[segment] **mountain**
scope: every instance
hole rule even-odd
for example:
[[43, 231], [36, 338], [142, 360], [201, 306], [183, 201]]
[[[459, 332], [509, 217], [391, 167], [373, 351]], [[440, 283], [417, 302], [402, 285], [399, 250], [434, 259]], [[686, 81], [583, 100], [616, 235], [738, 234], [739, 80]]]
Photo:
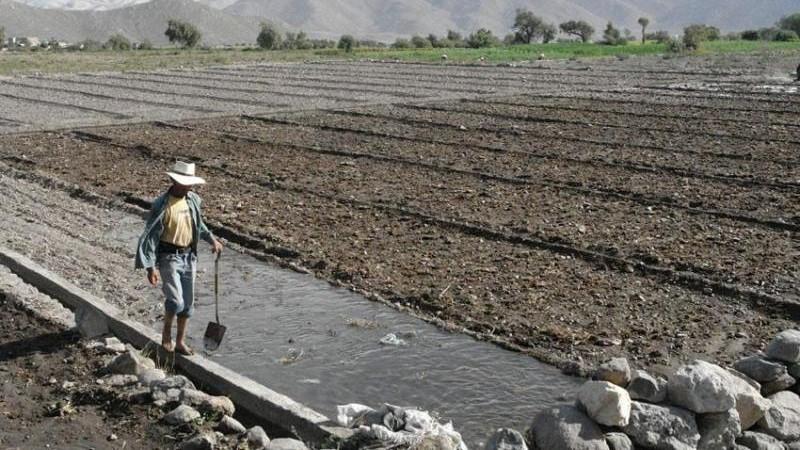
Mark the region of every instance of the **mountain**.
[[[74, 41], [88, 37], [103, 41], [111, 34], [119, 32], [134, 40], [148, 39], [157, 44], [165, 42], [166, 18], [182, 18], [196, 25], [204, 34], [206, 44], [253, 42], [258, 30], [258, 22], [266, 19], [290, 29], [303, 30], [313, 37], [337, 38], [343, 34], [390, 42], [398, 37], [434, 33], [440, 35], [451, 29], [467, 34], [479, 28], [488, 28], [501, 37], [509, 32], [517, 8], [528, 9], [556, 24], [571, 19], [588, 20], [600, 32], [609, 20], [622, 29], [627, 28], [638, 34], [638, 17], [650, 18], [649, 30], [679, 31], [688, 24], [705, 23], [730, 31], [771, 26], [782, 16], [800, 11], [798, 0], [465, 0], [197, 0], [154, 0], [146, 4], [138, 0], [22, 0], [29, 5], [0, 0], [0, 26], [5, 26], [7, 35], [53, 36]], [[30, 4], [50, 9], [30, 8]]]
[[[230, 15], [221, 11], [191, 0], [155, 0], [122, 8], [105, 11], [73, 11], [36, 8], [9, 0], [0, 0], [0, 25], [5, 27], [7, 36], [35, 36], [46, 39], [51, 37], [72, 42], [80, 41], [88, 38], [104, 42], [114, 33], [121, 33], [136, 43], [146, 39], [155, 44], [166, 44], [168, 40], [164, 34], [168, 19], [173, 18], [185, 20], [195, 25], [203, 34], [202, 42], [209, 45], [245, 42], [254, 42], [259, 30], [259, 19]], [[76, 2], [85, 0], [68, 0]]]
[[556, 24], [571, 19], [587, 20], [601, 31], [609, 20], [621, 28], [628, 28], [635, 32], [639, 29], [638, 18], [643, 16], [651, 19], [650, 30], [664, 29], [675, 33], [691, 23], [707, 23], [728, 31], [770, 26], [782, 16], [800, 10], [799, 0], [523, 0], [239, 0], [223, 10], [231, 14], [251, 17], [256, 16], [279, 19], [296, 29], [302, 29], [312, 35], [334, 37], [347, 33], [362, 37], [390, 40], [400, 36], [434, 33], [442, 35], [450, 28], [467, 34], [481, 27], [488, 28], [500, 36], [508, 34], [517, 8], [528, 9]]

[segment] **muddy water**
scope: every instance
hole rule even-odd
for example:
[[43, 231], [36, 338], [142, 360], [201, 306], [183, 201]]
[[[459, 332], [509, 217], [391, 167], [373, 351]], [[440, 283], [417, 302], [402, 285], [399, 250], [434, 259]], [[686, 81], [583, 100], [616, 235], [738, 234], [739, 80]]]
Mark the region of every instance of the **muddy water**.
[[[313, 277], [273, 267], [252, 257], [228, 250], [220, 261], [220, 313], [222, 323], [228, 327], [223, 346], [208, 357], [333, 418], [337, 405], [356, 402], [371, 405], [386, 403], [416, 407], [435, 412], [443, 419], [452, 421], [471, 448], [480, 448], [495, 429], [502, 426], [526, 429], [537, 410], [571, 399], [581, 380], [563, 375], [556, 369], [532, 359], [462, 335], [444, 332], [431, 325], [344, 289], [334, 287]], [[200, 350], [206, 324], [213, 319], [213, 263], [211, 254], [204, 252], [199, 257], [196, 312], [190, 324], [191, 345]], [[134, 243], [142, 222], [137, 222], [128, 230], [115, 230]], [[405, 345], [381, 345], [380, 340], [391, 332], [403, 340]]]

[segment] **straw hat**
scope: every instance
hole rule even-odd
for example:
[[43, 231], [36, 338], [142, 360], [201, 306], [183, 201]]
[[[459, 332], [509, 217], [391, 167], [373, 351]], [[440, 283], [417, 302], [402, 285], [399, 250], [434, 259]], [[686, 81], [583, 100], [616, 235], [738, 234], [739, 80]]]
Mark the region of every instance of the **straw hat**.
[[204, 184], [205, 180], [202, 178], [195, 176], [195, 163], [187, 163], [180, 161], [176, 161], [171, 170], [166, 172], [169, 177], [175, 182], [181, 185], [188, 186]]

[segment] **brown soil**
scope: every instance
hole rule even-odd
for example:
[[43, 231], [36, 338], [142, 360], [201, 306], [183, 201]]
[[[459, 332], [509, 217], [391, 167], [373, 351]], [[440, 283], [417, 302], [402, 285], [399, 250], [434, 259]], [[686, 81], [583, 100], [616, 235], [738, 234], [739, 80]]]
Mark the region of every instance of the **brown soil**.
[[[59, 327], [36, 317], [7, 300], [4, 294], [0, 293], [0, 383], [2, 390], [0, 397], [0, 447], [7, 449], [78, 449], [136, 449], [171, 448], [175, 441], [164, 436], [177, 434], [168, 427], [159, 424], [160, 410], [127, 402], [123, 394], [96, 384], [96, 371], [104, 365], [103, 356], [82, 346], [76, 333]], [[63, 388], [64, 381], [76, 382], [75, 387]]]
[[[800, 192], [797, 180], [797, 95], [762, 93], [733, 73], [669, 70], [666, 61], [656, 70], [615, 74], [613, 68], [588, 72], [511, 69], [486, 82], [517, 83], [524, 74], [544, 84], [559, 80], [561, 92], [330, 111], [303, 112], [267, 118], [233, 117], [168, 125], [148, 124], [9, 136], [0, 145], [0, 156], [23, 173], [38, 172], [77, 184], [81, 189], [142, 204], [165, 187], [163, 171], [176, 157], [197, 162], [209, 184], [201, 189], [209, 221], [221, 232], [250, 247], [304, 267], [323, 278], [374, 293], [458, 329], [466, 329], [555, 363], [580, 357], [592, 362], [613, 355], [626, 355], [641, 365], [670, 365], [699, 356], [726, 362], [762, 346], [777, 331], [792, 326], [800, 311], [797, 268]], [[435, 67], [400, 65], [394, 73], [435, 77]], [[706, 79], [718, 79], [727, 95], [701, 90]], [[379, 85], [383, 77], [373, 70], [364, 76]]]

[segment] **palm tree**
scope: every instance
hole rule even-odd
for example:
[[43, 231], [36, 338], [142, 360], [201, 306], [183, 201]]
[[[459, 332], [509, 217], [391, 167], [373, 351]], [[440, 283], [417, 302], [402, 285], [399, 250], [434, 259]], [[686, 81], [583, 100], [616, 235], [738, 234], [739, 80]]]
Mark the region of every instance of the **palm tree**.
[[642, 29], [642, 44], [644, 44], [646, 40], [646, 29], [650, 22], [649, 18], [644, 17], [640, 17], [637, 22], [641, 25]]

